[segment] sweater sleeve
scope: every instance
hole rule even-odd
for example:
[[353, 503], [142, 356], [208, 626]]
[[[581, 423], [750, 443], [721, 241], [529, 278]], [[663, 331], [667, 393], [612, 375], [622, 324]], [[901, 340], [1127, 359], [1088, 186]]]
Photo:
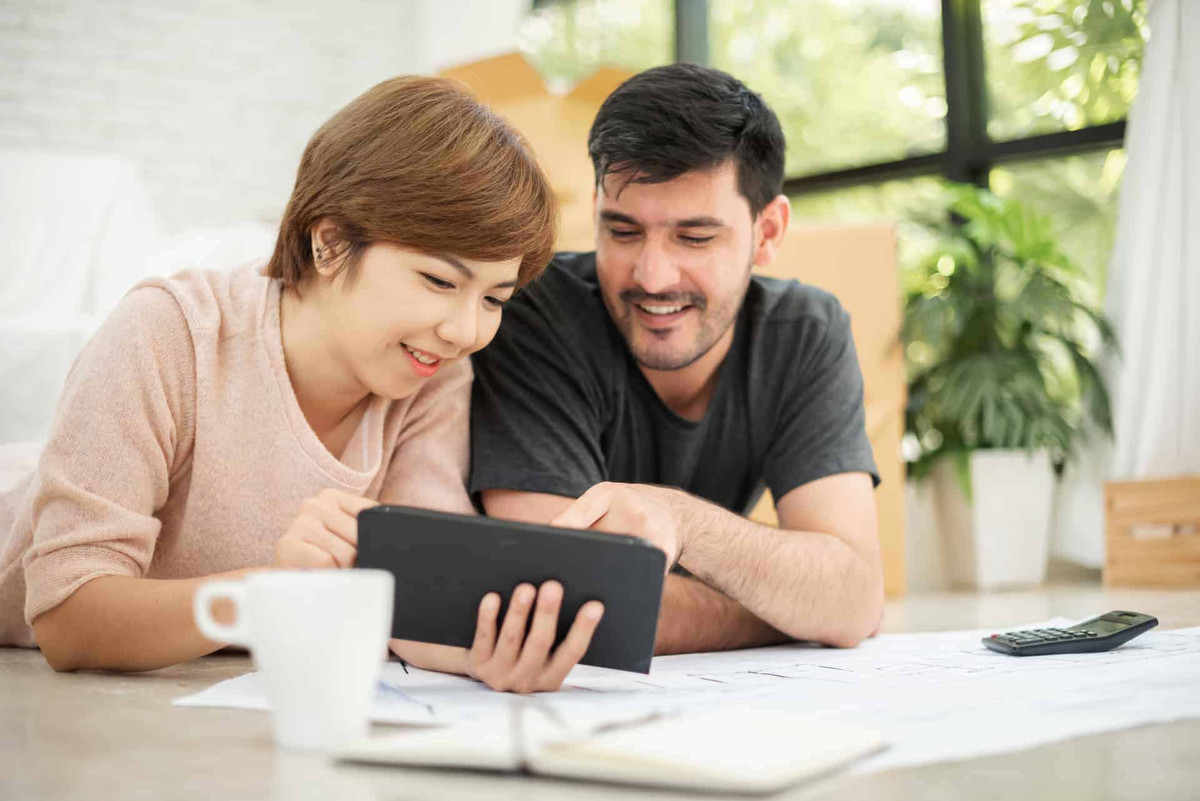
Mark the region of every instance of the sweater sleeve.
[[30, 507], [33, 541], [23, 560], [27, 590], [25, 612], [27, 622], [61, 603], [85, 583], [101, 575], [143, 576], [149, 567], [161, 525], [155, 514], [167, 501], [171, 476], [190, 456], [194, 420], [196, 361], [192, 339], [183, 312], [174, 297], [161, 288], [144, 287], [127, 294], [78, 356], [68, 376], [37, 473]]
[[472, 515], [475, 511], [466, 488], [469, 465], [469, 415], [472, 374], [470, 361], [464, 359], [424, 387], [412, 401], [381, 488], [379, 501], [386, 504], [405, 505]]

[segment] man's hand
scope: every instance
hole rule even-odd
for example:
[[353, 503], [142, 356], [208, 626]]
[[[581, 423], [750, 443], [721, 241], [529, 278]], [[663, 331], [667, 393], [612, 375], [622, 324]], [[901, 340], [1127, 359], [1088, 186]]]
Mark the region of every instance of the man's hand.
[[333, 489], [326, 489], [301, 503], [299, 511], [283, 536], [276, 541], [272, 567], [290, 569], [327, 568], [346, 568], [354, 565], [357, 553], [357, 515], [360, 511], [379, 505], [375, 501]]
[[636, 536], [647, 540], [666, 553], [668, 571], [679, 559], [689, 536], [688, 513], [694, 499], [680, 490], [651, 485], [604, 482], [593, 486], [566, 509], [550, 521], [550, 525], [578, 529], [593, 529], [611, 533]]
[[[603, 603], [590, 601], [582, 606], [567, 636], [552, 654], [563, 590], [557, 581], [547, 581], [537, 590], [530, 584], [521, 584], [514, 590], [504, 621], [497, 635], [497, 621], [501, 598], [495, 593], [486, 594], [480, 603], [475, 639], [466, 659], [466, 674], [494, 689], [519, 693], [558, 691], [568, 673], [584, 655], [603, 613]], [[526, 632], [531, 609], [533, 609], [533, 621]]]

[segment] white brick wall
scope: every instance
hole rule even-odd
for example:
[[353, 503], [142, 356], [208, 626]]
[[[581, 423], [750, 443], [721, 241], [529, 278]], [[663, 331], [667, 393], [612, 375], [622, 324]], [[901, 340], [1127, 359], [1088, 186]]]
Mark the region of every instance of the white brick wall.
[[307, 138], [333, 111], [384, 77], [430, 69], [428, 46], [417, 27], [425, 12], [421, 3], [407, 0], [349, 0], [302, 2], [279, 0], [0, 0], [0, 148], [117, 155], [131, 159], [138, 167], [166, 231], [178, 232], [201, 226], [276, 221], [290, 192], [298, 159]]

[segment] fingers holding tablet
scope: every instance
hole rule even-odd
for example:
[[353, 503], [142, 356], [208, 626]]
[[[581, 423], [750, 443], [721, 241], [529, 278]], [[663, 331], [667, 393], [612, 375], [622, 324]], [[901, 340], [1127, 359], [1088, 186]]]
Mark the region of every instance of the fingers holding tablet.
[[475, 637], [467, 658], [467, 674], [497, 690], [525, 693], [557, 690], [571, 669], [584, 655], [603, 613], [603, 604], [593, 601], [583, 605], [566, 637], [557, 649], [553, 649], [563, 595], [563, 586], [556, 581], [547, 581], [537, 588], [527, 583], [520, 584], [514, 591], [504, 620], [497, 631], [500, 597], [495, 593], [487, 593], [480, 603]]
[[604, 613], [604, 605], [598, 601], [590, 601], [581, 607], [572, 626], [567, 635], [556, 650], [543, 676], [544, 687], [540, 688], [546, 691], [553, 691], [560, 688], [567, 675], [583, 657], [591, 643], [592, 637]]

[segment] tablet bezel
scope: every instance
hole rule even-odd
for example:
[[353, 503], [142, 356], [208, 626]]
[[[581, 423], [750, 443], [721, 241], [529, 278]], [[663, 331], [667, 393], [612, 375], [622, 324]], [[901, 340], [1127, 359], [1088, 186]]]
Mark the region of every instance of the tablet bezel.
[[473, 641], [479, 601], [488, 590], [501, 594], [503, 615], [513, 590], [521, 581], [537, 585], [552, 578], [563, 584], [564, 594], [555, 642], [560, 644], [581, 604], [595, 598], [605, 603], [605, 614], [581, 663], [643, 673], [649, 672], [666, 567], [665, 553], [642, 538], [600, 532], [552, 527], [486, 517], [455, 514], [412, 507], [383, 505], [359, 513], [357, 567], [390, 570], [396, 579], [393, 637], [466, 647]]

